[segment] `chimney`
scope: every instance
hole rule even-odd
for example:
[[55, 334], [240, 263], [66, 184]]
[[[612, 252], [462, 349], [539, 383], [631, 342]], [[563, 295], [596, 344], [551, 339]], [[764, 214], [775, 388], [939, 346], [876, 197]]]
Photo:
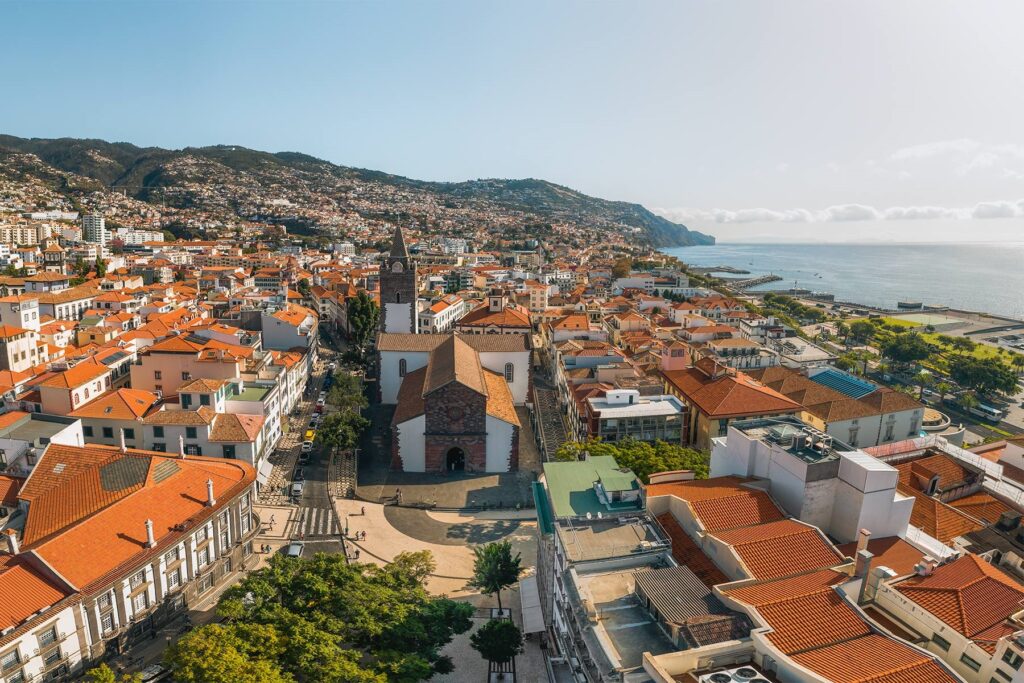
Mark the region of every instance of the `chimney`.
[[17, 532], [13, 529], [6, 530], [8, 552], [12, 555], [16, 555], [20, 552], [19, 542], [17, 536]]
[[873, 555], [870, 551], [864, 550], [858, 550], [856, 554], [855, 577], [860, 578], [861, 582], [858, 598], [858, 604], [863, 604], [870, 572]]
[[856, 551], [858, 553], [861, 551], [867, 550], [871, 532], [865, 528], [861, 528], [859, 533]]
[[126, 453], [127, 449], [125, 439], [125, 432], [123, 428], [119, 430], [120, 442], [120, 450], [121, 454]]
[[207, 506], [212, 507], [216, 504], [216, 500], [214, 496], [214, 485], [212, 479], [207, 479]]
[[150, 518], [145, 521], [145, 524], [147, 539], [145, 546], [147, 548], [151, 548], [156, 546], [156, 543], [154, 535], [153, 522]]
[[179, 434], [179, 457], [183, 459], [186, 457], [184, 441], [184, 436]]

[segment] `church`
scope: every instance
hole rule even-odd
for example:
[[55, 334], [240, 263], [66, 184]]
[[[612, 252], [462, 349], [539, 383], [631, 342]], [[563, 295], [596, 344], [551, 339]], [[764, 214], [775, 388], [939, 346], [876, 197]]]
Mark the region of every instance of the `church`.
[[396, 406], [392, 426], [391, 468], [411, 472], [507, 472], [517, 469], [520, 423], [515, 407], [526, 404], [530, 391], [530, 348], [529, 335], [417, 334], [417, 285], [415, 264], [409, 257], [401, 229], [396, 229], [391, 251], [380, 267], [381, 320], [377, 341], [378, 398], [382, 404]]

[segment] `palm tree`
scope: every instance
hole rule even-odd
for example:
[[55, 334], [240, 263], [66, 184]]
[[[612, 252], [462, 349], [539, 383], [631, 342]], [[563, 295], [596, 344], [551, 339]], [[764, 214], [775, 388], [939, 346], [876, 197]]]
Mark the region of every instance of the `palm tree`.
[[974, 393], [969, 391], [962, 394], [959, 399], [960, 405], [968, 412], [973, 408], [977, 407], [980, 403], [980, 402]]
[[923, 392], [926, 387], [934, 384], [935, 380], [931, 372], [924, 370], [920, 370], [915, 376], [913, 380], [914, 385], [919, 387], [918, 401], [923, 399]]

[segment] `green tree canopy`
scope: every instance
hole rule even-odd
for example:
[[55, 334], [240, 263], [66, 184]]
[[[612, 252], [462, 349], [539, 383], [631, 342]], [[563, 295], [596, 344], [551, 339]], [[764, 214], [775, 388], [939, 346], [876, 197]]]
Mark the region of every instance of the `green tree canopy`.
[[104, 277], [107, 271], [106, 263], [101, 254], [97, 259], [95, 263], [95, 269], [97, 277], [100, 278]]
[[334, 382], [327, 396], [326, 401], [342, 410], [360, 410], [368, 404], [363, 392], [362, 381], [358, 375], [343, 370], [334, 374]]
[[1000, 360], [994, 357], [978, 358], [971, 356], [957, 356], [950, 359], [949, 364], [949, 375], [956, 383], [965, 388], [979, 392], [983, 395], [997, 393], [1013, 394], [1018, 386], [1019, 379], [1017, 373]]
[[123, 673], [119, 678], [115, 673], [105, 662], [98, 666], [88, 670], [84, 677], [87, 683], [141, 683], [141, 674], [137, 673]]
[[369, 421], [357, 412], [347, 410], [328, 414], [322, 421], [317, 429], [316, 438], [322, 445], [328, 448], [352, 449], [358, 444], [360, 435], [369, 425]]
[[257, 683], [279, 683], [295, 681], [342, 681], [356, 683], [411, 683], [454, 670], [451, 660], [439, 652], [455, 635], [469, 629], [473, 606], [428, 594], [422, 584], [435, 567], [429, 551], [397, 555], [393, 563], [384, 567], [363, 564], [349, 565], [341, 554], [318, 554], [311, 558], [273, 557], [265, 568], [249, 573], [243, 581], [227, 590], [220, 600], [217, 611], [229, 620], [222, 624], [201, 627], [180, 640], [166, 655], [176, 679], [185, 683], [234, 683], [248, 680]]
[[360, 349], [367, 345], [378, 327], [380, 313], [380, 309], [376, 302], [364, 291], [360, 290], [356, 296], [347, 301], [347, 319], [350, 331], [350, 337], [353, 343]]
[[512, 554], [512, 547], [510, 541], [502, 541], [475, 547], [474, 571], [469, 585], [489, 594], [496, 594], [499, 610], [501, 610], [501, 590], [510, 587], [517, 582], [522, 571], [520, 553]]
[[874, 336], [876, 329], [871, 323], [864, 320], [853, 321], [850, 325], [847, 337], [853, 344], [863, 344], [869, 342]]
[[928, 359], [935, 351], [934, 347], [918, 334], [910, 332], [902, 334], [896, 334], [885, 340], [881, 347], [882, 355], [898, 364], [907, 365]]
[[508, 662], [523, 651], [523, 640], [521, 631], [511, 620], [503, 619], [495, 619], [487, 622], [470, 637], [470, 645], [480, 653], [482, 657], [490, 662], [503, 664]]
[[595, 456], [610, 455], [614, 457], [619, 466], [629, 468], [645, 483], [649, 483], [650, 475], [658, 472], [680, 470], [692, 470], [697, 479], [707, 478], [709, 474], [709, 461], [708, 456], [696, 450], [658, 440], [653, 443], [628, 439], [613, 443], [604, 442], [594, 437], [585, 442], [564, 442], [556, 452], [556, 459], [569, 461], [583, 459], [585, 453]]

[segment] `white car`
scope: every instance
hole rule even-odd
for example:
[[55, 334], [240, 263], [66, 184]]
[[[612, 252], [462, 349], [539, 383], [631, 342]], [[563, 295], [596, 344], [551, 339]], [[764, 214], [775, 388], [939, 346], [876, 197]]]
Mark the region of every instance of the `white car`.
[[319, 394], [318, 399], [321, 401], [325, 400], [327, 396], [327, 392], [322, 390]]
[[314, 445], [313, 441], [304, 441], [301, 446], [300, 453], [308, 453], [312, 451]]
[[167, 668], [159, 664], [154, 664], [144, 669], [140, 674], [142, 683], [154, 683], [162, 680], [166, 678], [170, 675], [170, 670]]
[[301, 542], [293, 542], [287, 546], [285, 553], [288, 557], [300, 557], [302, 554], [305, 545]]
[[328, 369], [333, 372], [337, 369], [337, 365], [335, 362], [332, 362], [328, 365]]
[[304, 487], [304, 483], [300, 481], [292, 484], [290, 493], [292, 498], [300, 498], [302, 495]]

